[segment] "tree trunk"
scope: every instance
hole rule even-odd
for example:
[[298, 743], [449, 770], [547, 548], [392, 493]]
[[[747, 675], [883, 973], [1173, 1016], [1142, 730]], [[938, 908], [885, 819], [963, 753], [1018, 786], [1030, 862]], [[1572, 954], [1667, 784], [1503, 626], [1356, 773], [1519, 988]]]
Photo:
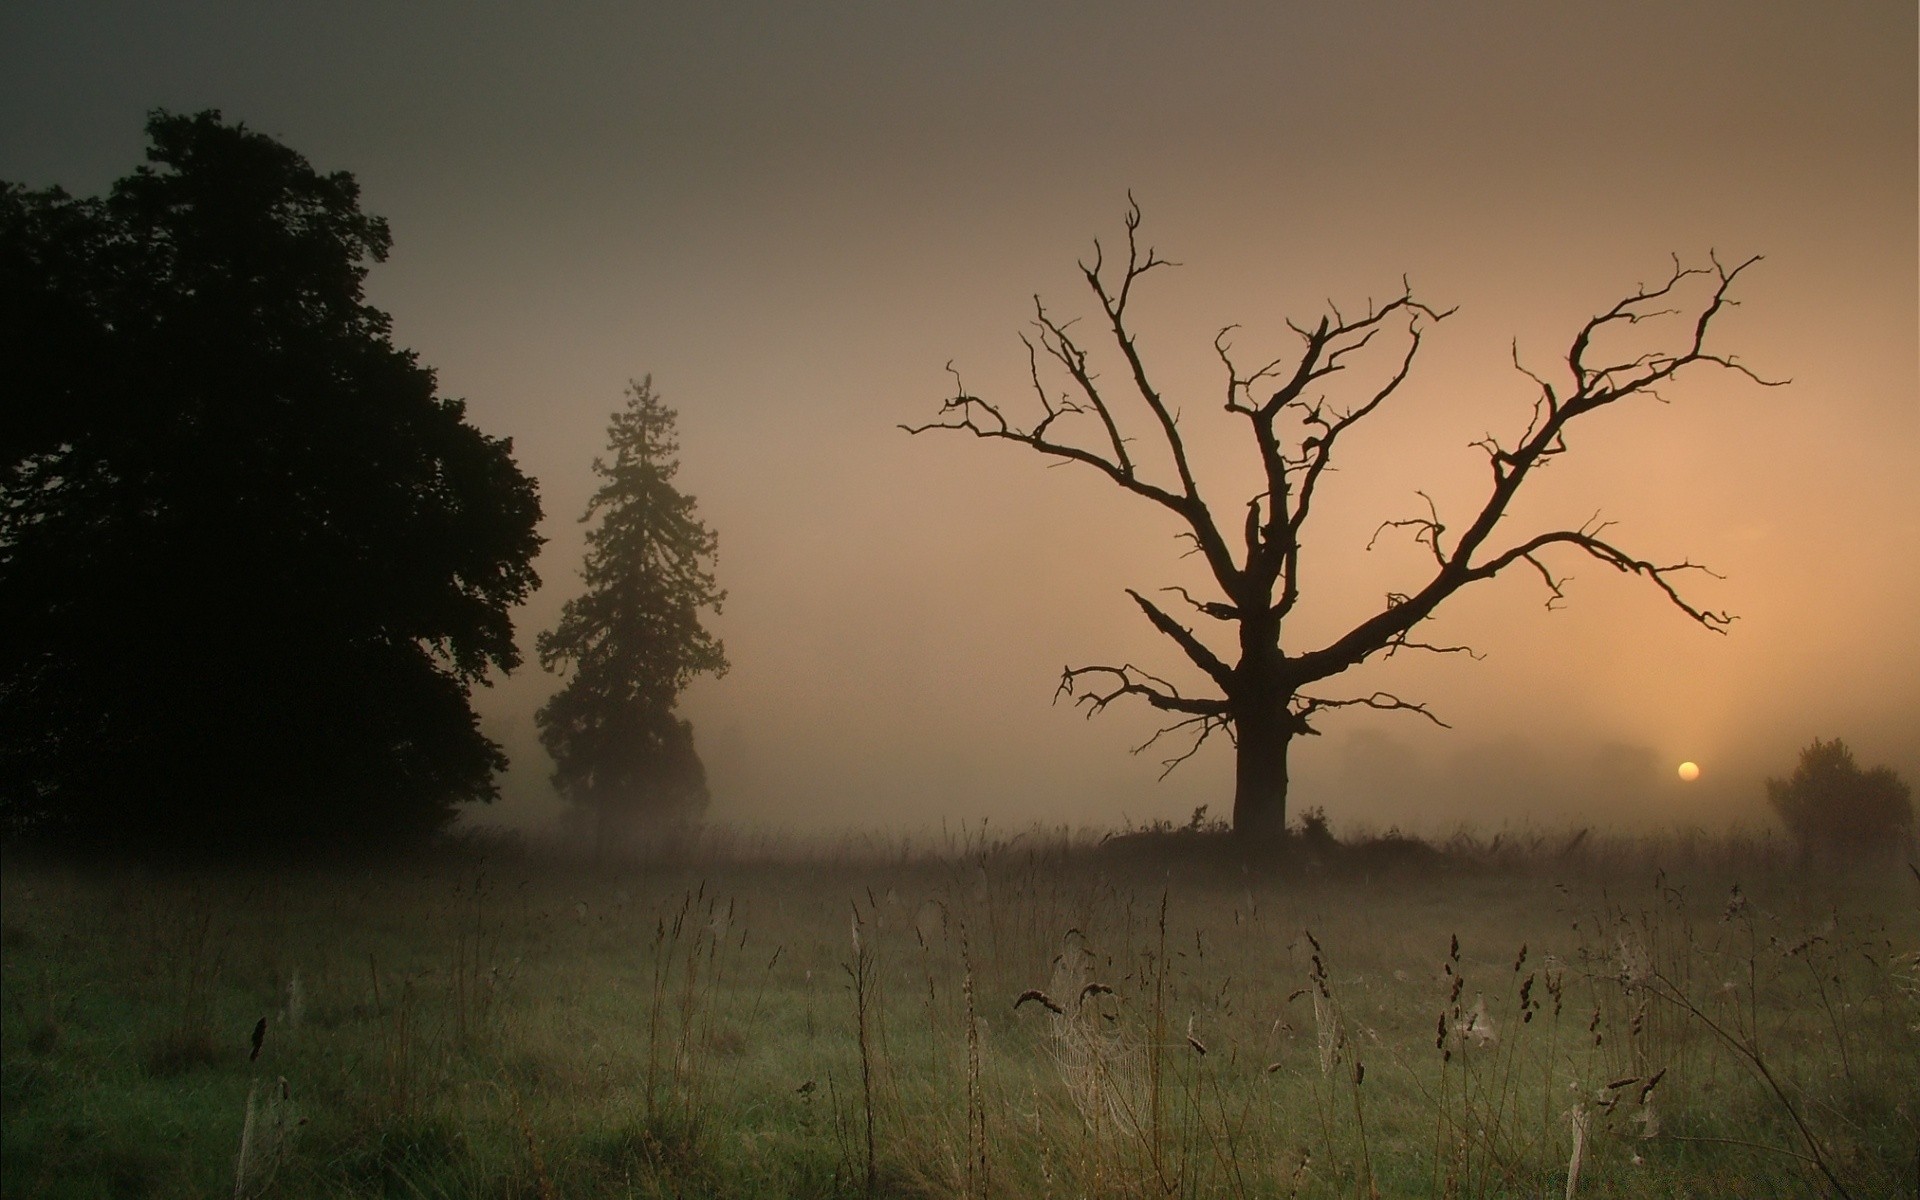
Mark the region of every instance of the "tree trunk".
[[1241, 838], [1269, 840], [1283, 837], [1286, 829], [1288, 781], [1287, 756], [1290, 742], [1296, 731], [1296, 722], [1283, 702], [1261, 706], [1260, 711], [1242, 715], [1236, 722], [1237, 748], [1233, 829]]

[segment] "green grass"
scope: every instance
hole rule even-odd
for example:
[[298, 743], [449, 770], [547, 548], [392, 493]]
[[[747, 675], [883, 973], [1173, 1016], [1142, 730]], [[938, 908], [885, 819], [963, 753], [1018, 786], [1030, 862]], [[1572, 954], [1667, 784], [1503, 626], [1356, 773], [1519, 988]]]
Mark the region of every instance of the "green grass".
[[[1914, 1195], [1920, 1121], [1920, 883], [1902, 867], [1835, 880], [1800, 876], [1750, 846], [1709, 842], [1492, 853], [1273, 872], [1173, 837], [1123, 854], [1030, 837], [931, 855], [590, 869], [509, 856], [370, 870], [209, 874], [74, 869], [11, 856], [5, 865], [0, 1188], [9, 1196], [214, 1196], [316, 1196], [1565, 1196], [1577, 1125], [1584, 1127], [1577, 1196]], [[269, 1023], [259, 1061], [249, 1061], [251, 1031]]]

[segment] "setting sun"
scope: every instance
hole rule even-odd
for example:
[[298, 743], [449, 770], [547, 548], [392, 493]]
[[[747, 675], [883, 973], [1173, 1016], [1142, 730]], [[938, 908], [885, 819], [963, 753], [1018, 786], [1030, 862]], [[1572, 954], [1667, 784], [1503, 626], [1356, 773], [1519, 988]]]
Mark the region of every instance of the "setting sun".
[[1700, 772], [1699, 766], [1691, 761], [1685, 761], [1680, 764], [1677, 772], [1680, 779], [1687, 782], [1691, 782], [1699, 778]]

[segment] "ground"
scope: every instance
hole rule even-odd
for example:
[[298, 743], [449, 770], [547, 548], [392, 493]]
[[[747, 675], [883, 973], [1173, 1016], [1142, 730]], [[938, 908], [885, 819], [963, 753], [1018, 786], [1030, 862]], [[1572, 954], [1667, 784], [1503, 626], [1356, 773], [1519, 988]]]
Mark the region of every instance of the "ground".
[[1797, 876], [1780, 848], [1736, 839], [1490, 843], [1366, 853], [1330, 846], [1278, 865], [1180, 832], [1105, 847], [1042, 835], [830, 853], [735, 845], [692, 864], [586, 865], [498, 849], [383, 867], [237, 870], [81, 869], [9, 851], [4, 866], [4, 1193], [10, 1196], [1355, 1196], [1889, 1195], [1910, 1187], [1920, 1129], [1920, 879], [1898, 862], [1842, 880]]

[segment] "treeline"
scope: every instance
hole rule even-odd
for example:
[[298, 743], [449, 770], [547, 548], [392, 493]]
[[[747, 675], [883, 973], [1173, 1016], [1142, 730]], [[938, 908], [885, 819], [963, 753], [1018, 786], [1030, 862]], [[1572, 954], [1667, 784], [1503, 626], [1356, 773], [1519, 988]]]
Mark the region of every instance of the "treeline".
[[[392, 245], [386, 221], [362, 211], [352, 174], [318, 172], [296, 151], [211, 111], [189, 116], [153, 112], [146, 161], [99, 198], [0, 184], [0, 459], [0, 818], [7, 832], [89, 846], [208, 850], [413, 845], [448, 825], [462, 805], [493, 799], [506, 755], [481, 730], [470, 700], [474, 684], [521, 665], [511, 613], [538, 585], [540, 496], [506, 440], [480, 431], [413, 352], [393, 344], [390, 316], [366, 302], [363, 281]], [[608, 773], [584, 739], [596, 725], [632, 719], [636, 690], [658, 743], [642, 766], [672, 759], [675, 814], [696, 810], [705, 793], [687, 729], [670, 711], [688, 673], [724, 663], [710, 638], [679, 668], [632, 654], [617, 667], [669, 673], [617, 687], [582, 636], [602, 647], [635, 635], [569, 608], [569, 622], [540, 649], [545, 660], [581, 666], [566, 694], [589, 702], [550, 706], [548, 736], [570, 794], [605, 808], [643, 804], [627, 761]], [[719, 600], [710, 578], [689, 596], [684, 564], [653, 597], [684, 639], [693, 609]], [[621, 471], [670, 446], [673, 414], [641, 390], [654, 441], [615, 450]], [[618, 567], [642, 569], [625, 531], [599, 553]], [[671, 463], [661, 459], [643, 502], [669, 506]], [[625, 475], [594, 501], [609, 513], [623, 511]], [[711, 557], [711, 533], [679, 550]]]

